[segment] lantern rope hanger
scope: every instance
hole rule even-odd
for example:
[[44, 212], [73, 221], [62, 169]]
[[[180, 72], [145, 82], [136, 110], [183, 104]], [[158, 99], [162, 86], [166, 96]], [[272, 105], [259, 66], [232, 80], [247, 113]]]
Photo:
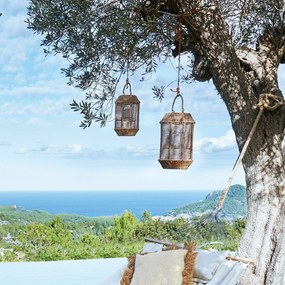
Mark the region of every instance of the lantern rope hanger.
[[132, 95], [131, 85], [129, 81], [129, 77], [130, 61], [130, 49], [129, 45], [130, 41], [130, 24], [128, 19], [127, 28], [127, 40], [128, 44], [126, 54], [126, 80], [125, 84], [123, 88], [123, 94], [125, 94], [125, 89], [130, 89], [130, 95]]
[[[177, 38], [178, 42], [178, 78], [177, 82], [176, 95], [173, 101], [171, 113], [166, 113], [160, 122], [161, 126], [161, 131], [160, 154], [159, 161], [161, 165], [164, 169], [188, 169], [192, 162], [193, 142], [193, 136], [194, 126], [195, 122], [190, 113], [184, 113], [184, 102], [183, 97], [180, 92], [180, 82], [181, 60], [182, 31], [182, 16], [180, 13], [178, 20], [178, 25], [176, 33]], [[182, 108], [181, 106], [182, 112], [174, 112], [174, 106], [177, 98], [181, 98]]]
[[[125, 96], [125, 90], [128, 89], [129, 89], [129, 94], [132, 95], [132, 89], [131, 84], [129, 79], [129, 75], [130, 61], [129, 56], [130, 58], [130, 50], [128, 47], [126, 55], [127, 54], [126, 58], [127, 56], [126, 67], [126, 80], [125, 84], [123, 88], [123, 93]], [[129, 41], [129, 32], [128, 34], [128, 43]]]
[[177, 32], [178, 40], [178, 59], [177, 78], [177, 87], [175, 93], [176, 91], [176, 95], [173, 102], [172, 107], [172, 112], [174, 112], [174, 105], [177, 98], [178, 97], [180, 97], [182, 102], [182, 113], [184, 113], [184, 106], [183, 97], [180, 92], [180, 83], [181, 65], [181, 56], [182, 38], [182, 15], [179, 15], [179, 20]]
[[182, 17], [180, 14], [179, 18], [179, 22], [177, 31], [178, 41], [178, 58], [177, 79], [177, 86], [176, 90], [172, 90], [171, 88], [171, 91], [176, 92], [176, 95], [173, 101], [172, 108], [172, 112], [174, 112], [174, 107], [176, 99], [179, 97], [181, 98], [182, 108], [181, 106], [182, 112], [183, 114], [184, 112], [184, 101], [183, 97], [180, 92], [180, 83], [181, 65], [181, 55], [182, 37]]
[[[126, 59], [126, 82], [123, 88], [123, 94], [118, 97], [115, 103], [115, 125], [114, 129], [118, 136], [135, 136], [139, 129], [139, 116], [140, 102], [136, 96], [132, 94], [132, 90], [131, 85], [129, 80], [130, 60], [130, 23], [128, 18], [127, 31], [127, 40], [128, 46], [127, 44]], [[129, 95], [125, 95], [125, 89], [129, 89]]]

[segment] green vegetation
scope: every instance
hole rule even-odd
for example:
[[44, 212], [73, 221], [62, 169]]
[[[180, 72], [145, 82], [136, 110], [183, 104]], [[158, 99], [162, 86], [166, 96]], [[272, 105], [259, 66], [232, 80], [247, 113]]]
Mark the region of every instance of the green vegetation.
[[[231, 186], [223, 207], [221, 211], [220, 216], [229, 220], [234, 220], [245, 217], [247, 209], [246, 200], [246, 194], [245, 187], [241, 185], [235, 185]], [[188, 214], [191, 216], [196, 216], [206, 212], [206, 211], [213, 210], [217, 204], [220, 197], [222, 191], [214, 191], [207, 195], [207, 197], [203, 200], [198, 202], [192, 203], [188, 205], [174, 209], [168, 213], [175, 216], [181, 214]]]
[[[128, 256], [140, 251], [144, 243], [144, 238], [148, 237], [176, 242], [184, 242], [190, 239], [193, 240], [199, 244], [207, 241], [201, 238], [195, 238], [198, 232], [208, 238], [205, 233], [210, 231], [205, 226], [194, 233], [188, 222], [184, 218], [179, 218], [169, 221], [163, 221], [160, 219], [153, 219], [149, 212], [144, 212], [140, 221], [130, 212], [124, 212], [121, 216], [117, 216], [112, 218], [91, 218], [72, 215], [65, 215], [55, 216], [44, 212], [21, 210], [11, 207], [0, 207], [0, 261], [41, 261], [75, 259], [103, 258]], [[233, 223], [224, 221], [223, 228], [226, 234], [230, 234], [237, 241], [239, 240], [244, 226], [244, 221], [240, 220]]]
[[[0, 222], [2, 217], [6, 220], [12, 221], [16, 223], [37, 222], [43, 223], [50, 221], [54, 219], [55, 215], [48, 213], [44, 211], [34, 210], [29, 210], [12, 206], [0, 206]], [[113, 217], [87, 217], [78, 215], [68, 214], [60, 214], [55, 216], [61, 217], [63, 221], [70, 222], [82, 222], [86, 223], [91, 222], [108, 223], [113, 220]]]

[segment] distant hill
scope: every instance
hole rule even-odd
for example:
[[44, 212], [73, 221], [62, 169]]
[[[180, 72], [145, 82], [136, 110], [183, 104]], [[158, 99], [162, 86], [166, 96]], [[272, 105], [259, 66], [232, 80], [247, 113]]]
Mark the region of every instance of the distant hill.
[[[230, 189], [222, 209], [220, 216], [221, 217], [231, 220], [244, 217], [246, 216], [247, 209], [246, 200], [246, 190], [244, 186], [236, 184], [230, 187]], [[187, 214], [191, 216], [196, 216], [201, 214], [207, 211], [214, 209], [218, 201], [222, 191], [212, 191], [206, 196], [204, 200], [197, 202], [192, 203], [172, 210], [167, 213], [170, 215], [176, 216], [180, 214]]]
[[30, 222], [34, 222], [43, 223], [48, 222], [52, 220], [58, 216], [65, 222], [74, 222], [85, 223], [92, 222], [92, 223], [96, 222], [101, 223], [114, 221], [112, 217], [88, 217], [79, 215], [71, 214], [51, 214], [44, 211], [34, 210], [30, 210], [19, 207], [13, 206], [0, 206], [0, 224], [6, 222], [20, 224], [26, 224]]

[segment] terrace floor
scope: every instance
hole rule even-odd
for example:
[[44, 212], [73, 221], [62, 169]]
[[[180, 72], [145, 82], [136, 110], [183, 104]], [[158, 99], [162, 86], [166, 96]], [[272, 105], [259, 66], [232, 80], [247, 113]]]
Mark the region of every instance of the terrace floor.
[[16, 262], [0, 263], [0, 284], [3, 285], [92, 285], [101, 285], [105, 281], [111, 285], [112, 276], [117, 275], [122, 273], [127, 264], [127, 258], [111, 258], [109, 259], [77, 260], [63, 261], [35, 262]]

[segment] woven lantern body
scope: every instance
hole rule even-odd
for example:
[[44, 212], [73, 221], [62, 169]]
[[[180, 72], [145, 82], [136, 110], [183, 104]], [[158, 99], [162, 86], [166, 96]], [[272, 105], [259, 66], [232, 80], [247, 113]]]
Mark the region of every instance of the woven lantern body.
[[135, 136], [139, 129], [139, 114], [140, 102], [137, 97], [138, 96], [132, 95], [120, 95], [116, 101], [115, 104], [115, 128], [114, 128], [116, 132], [119, 136]]
[[188, 169], [192, 162], [193, 142], [194, 125], [195, 123], [190, 113], [186, 113], [182, 112], [179, 113], [175, 112], [170, 113], [166, 113], [160, 123], [161, 125], [161, 133], [160, 156], [159, 161], [163, 168], [168, 169]]

